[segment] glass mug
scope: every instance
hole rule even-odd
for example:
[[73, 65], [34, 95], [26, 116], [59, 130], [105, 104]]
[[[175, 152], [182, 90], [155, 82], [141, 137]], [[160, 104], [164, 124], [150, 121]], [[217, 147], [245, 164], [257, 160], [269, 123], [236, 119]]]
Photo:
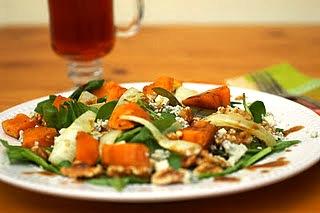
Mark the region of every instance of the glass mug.
[[143, 14], [144, 10], [144, 4], [143, 0], [136, 0], [135, 15], [131, 23], [126, 27], [121, 29], [115, 26], [113, 14], [113, 0], [48, 0], [51, 41], [52, 48], [56, 53], [69, 61], [68, 65], [69, 69], [68, 74], [69, 78], [77, 85], [83, 84], [90, 80], [98, 79], [103, 77], [103, 67], [100, 58], [110, 52], [114, 45], [116, 35], [126, 37], [131, 36], [138, 32]]

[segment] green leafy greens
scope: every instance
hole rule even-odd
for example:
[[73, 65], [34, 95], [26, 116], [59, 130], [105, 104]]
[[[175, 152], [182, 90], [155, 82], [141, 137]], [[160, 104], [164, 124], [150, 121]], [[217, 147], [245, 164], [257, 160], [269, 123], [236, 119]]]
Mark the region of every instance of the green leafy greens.
[[102, 79], [98, 80], [93, 80], [88, 82], [88, 83], [81, 86], [76, 89], [69, 97], [70, 98], [75, 99], [73, 100], [78, 100], [78, 99], [83, 91], [87, 91], [90, 92], [96, 89], [98, 89], [103, 86], [104, 80]]
[[117, 101], [110, 101], [99, 108], [96, 118], [97, 120], [100, 119], [105, 120], [109, 119], [113, 111], [117, 104]]
[[64, 103], [59, 109], [59, 110], [54, 106], [53, 105], [54, 100], [56, 96], [49, 96], [49, 99], [46, 100], [39, 103], [35, 109], [35, 113], [36, 112], [43, 116], [43, 118], [46, 123], [48, 127], [52, 127], [58, 129], [65, 128], [71, 125], [74, 120], [84, 113], [89, 110], [96, 112], [97, 110], [96, 108], [88, 106], [80, 102], [70, 101], [64, 102]]
[[253, 117], [254, 122], [259, 123], [263, 122], [262, 121], [263, 116], [266, 115], [266, 109], [264, 103], [261, 101], [256, 101], [252, 103], [249, 107], [249, 109]]
[[31, 151], [31, 150], [24, 148], [20, 146], [15, 146], [9, 145], [7, 141], [0, 139], [0, 141], [5, 148], [10, 162], [11, 163], [31, 162], [39, 166], [48, 171], [55, 173], [59, 173], [59, 168], [56, 167], [49, 163], [45, 160]]

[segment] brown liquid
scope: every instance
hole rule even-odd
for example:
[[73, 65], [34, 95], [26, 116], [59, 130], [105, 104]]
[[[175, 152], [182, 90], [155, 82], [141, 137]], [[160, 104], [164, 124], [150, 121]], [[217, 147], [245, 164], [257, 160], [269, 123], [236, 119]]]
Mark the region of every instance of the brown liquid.
[[225, 182], [238, 182], [241, 180], [239, 178], [235, 177], [227, 177], [224, 176], [220, 177], [216, 177], [215, 176], [214, 181]]
[[284, 136], [290, 135], [289, 134], [300, 130], [304, 128], [304, 126], [295, 126], [293, 127], [288, 129], [283, 132]]
[[56, 174], [51, 172], [45, 171], [41, 171], [37, 172], [23, 172], [24, 175], [30, 175], [37, 174], [45, 176], [55, 176]]
[[99, 58], [110, 52], [113, 47], [115, 39], [115, 32], [113, 20], [113, 0], [48, 0], [49, 6], [50, 20], [51, 42], [53, 50], [58, 54], [72, 60], [85, 61]]
[[247, 168], [247, 169], [252, 170], [254, 170], [260, 168], [268, 168], [279, 167], [287, 165], [290, 162], [284, 159], [286, 158], [280, 157], [282, 158], [279, 158], [275, 161], [270, 162], [263, 164], [254, 165]]

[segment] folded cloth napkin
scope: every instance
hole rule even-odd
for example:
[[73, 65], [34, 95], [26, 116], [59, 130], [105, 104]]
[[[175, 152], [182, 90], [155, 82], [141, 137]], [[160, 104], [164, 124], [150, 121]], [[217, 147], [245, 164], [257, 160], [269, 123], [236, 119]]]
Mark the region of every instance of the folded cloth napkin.
[[[311, 98], [315, 100], [320, 101], [320, 79], [313, 78], [306, 75], [300, 72], [291, 65], [289, 64], [279, 64], [270, 67], [259, 70], [256, 72], [266, 72], [272, 76], [288, 93], [292, 95], [305, 96]], [[249, 73], [245, 75], [230, 79], [227, 79], [227, 84], [234, 86], [249, 88], [259, 90], [256, 84]], [[307, 106], [313, 110], [320, 115], [320, 109], [316, 107], [312, 106], [308, 106], [308, 104], [302, 104]]]

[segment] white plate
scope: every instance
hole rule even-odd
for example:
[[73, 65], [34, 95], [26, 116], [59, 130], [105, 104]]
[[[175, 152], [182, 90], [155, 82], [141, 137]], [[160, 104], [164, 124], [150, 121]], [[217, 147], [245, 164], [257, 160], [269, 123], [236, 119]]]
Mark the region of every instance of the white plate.
[[[214, 182], [211, 178], [197, 183], [184, 185], [180, 184], [167, 186], [155, 186], [147, 184], [141, 185], [131, 185], [121, 192], [117, 192], [113, 188], [109, 187], [96, 186], [85, 183], [79, 183], [60, 176], [44, 176], [36, 173], [31, 175], [24, 173], [41, 170], [37, 167], [29, 165], [9, 165], [5, 150], [1, 145], [0, 148], [0, 180], [22, 188], [43, 193], [61, 196], [90, 200], [98, 200], [122, 202], [149, 202], [172, 201], [191, 199], [212, 196], [217, 196], [239, 192], [265, 186], [283, 180], [299, 173], [310, 167], [318, 161], [320, 157], [320, 137], [316, 138], [311, 138], [311, 133], [318, 131], [320, 135], [320, 117], [310, 110], [298, 104], [280, 97], [256, 91], [245, 89], [232, 87], [231, 92], [234, 97], [239, 95], [245, 92], [249, 101], [260, 100], [264, 101], [267, 110], [273, 113], [280, 127], [286, 128], [298, 125], [304, 125], [305, 129], [289, 135], [288, 139], [300, 139], [302, 142], [296, 146], [290, 148], [291, 152], [284, 152], [272, 155], [262, 161], [261, 163], [272, 161], [280, 157], [284, 157], [291, 162], [287, 165], [282, 167], [272, 168], [269, 172], [265, 173], [260, 170], [252, 171], [246, 170], [242, 170], [232, 175], [240, 178], [240, 182]], [[48, 97], [46, 97], [27, 102], [11, 108], [5, 111], [0, 114], [0, 122], [11, 117], [20, 112], [25, 113], [31, 112], [39, 101]], [[195, 90], [203, 91], [214, 87], [215, 85], [190, 83], [184, 85]], [[128, 83], [123, 85], [128, 88], [133, 86], [141, 90], [145, 83]], [[5, 135], [1, 129], [0, 137], [7, 140], [11, 143], [17, 143], [17, 141]]]

